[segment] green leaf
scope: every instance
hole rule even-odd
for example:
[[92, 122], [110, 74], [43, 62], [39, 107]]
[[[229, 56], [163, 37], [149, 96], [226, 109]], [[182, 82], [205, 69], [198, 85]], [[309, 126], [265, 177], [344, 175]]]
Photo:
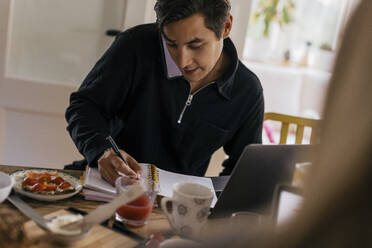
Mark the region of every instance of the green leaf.
[[291, 18], [289, 13], [286, 7], [284, 7], [283, 10], [283, 22], [287, 24], [291, 22]]
[[263, 35], [266, 37], [270, 36], [269, 35], [269, 29], [270, 23], [269, 19], [265, 18], [264, 21], [264, 28]]

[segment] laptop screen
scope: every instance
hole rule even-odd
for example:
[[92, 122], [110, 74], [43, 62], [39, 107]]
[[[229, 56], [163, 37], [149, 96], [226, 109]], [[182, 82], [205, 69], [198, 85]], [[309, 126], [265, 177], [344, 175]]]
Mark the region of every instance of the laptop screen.
[[295, 216], [299, 209], [303, 200], [303, 198], [298, 192], [291, 190], [287, 187], [281, 187], [279, 191], [277, 210], [277, 216], [276, 221], [277, 225], [280, 225], [284, 223], [290, 219], [291, 217]]
[[271, 207], [274, 203], [276, 195], [274, 191], [277, 184], [288, 184], [292, 181], [295, 164], [299, 162], [309, 161], [305, 155], [315, 148], [311, 145], [265, 145], [253, 144], [245, 147], [244, 151], [237, 162], [229, 180], [224, 180], [224, 183], [219, 185], [215, 191], [223, 190], [215, 206], [211, 211], [210, 218], [230, 217], [232, 213], [242, 211], [249, 211], [267, 215], [271, 213]]

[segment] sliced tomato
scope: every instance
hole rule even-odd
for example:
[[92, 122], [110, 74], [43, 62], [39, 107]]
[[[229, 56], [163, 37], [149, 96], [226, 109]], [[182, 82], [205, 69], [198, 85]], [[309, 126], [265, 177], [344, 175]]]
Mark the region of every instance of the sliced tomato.
[[37, 183], [33, 185], [31, 189], [36, 192], [44, 191], [47, 187], [45, 184], [39, 183]]
[[26, 171], [25, 174], [26, 177], [34, 178], [47, 177], [58, 176], [58, 172], [57, 171], [53, 172], [42, 172], [40, 173], [32, 171]]
[[40, 183], [47, 184], [50, 182], [51, 182], [51, 177], [46, 175], [42, 175], [44, 176], [40, 176], [38, 179], [39, 184]]
[[35, 179], [34, 178], [26, 177], [25, 179], [24, 177], [23, 184], [24, 185], [32, 186], [34, 185], [39, 182]]
[[46, 189], [45, 190], [50, 192], [51, 191], [56, 191], [57, 187], [57, 185], [53, 183], [50, 183], [46, 185]]
[[56, 184], [56, 185], [60, 185], [61, 183], [65, 182], [63, 178], [59, 177], [57, 177], [53, 179], [49, 182]]
[[64, 182], [58, 186], [60, 189], [64, 190], [69, 188], [70, 186], [71, 188], [71, 184], [65, 181], [66, 182]]
[[25, 176], [31, 178], [38, 178], [39, 177], [39, 173], [34, 172], [30, 171], [26, 171], [28, 172], [25, 172]]
[[45, 176], [49, 177], [54, 176], [58, 176], [58, 172], [56, 171], [54, 172], [43, 172], [39, 173], [39, 176]]

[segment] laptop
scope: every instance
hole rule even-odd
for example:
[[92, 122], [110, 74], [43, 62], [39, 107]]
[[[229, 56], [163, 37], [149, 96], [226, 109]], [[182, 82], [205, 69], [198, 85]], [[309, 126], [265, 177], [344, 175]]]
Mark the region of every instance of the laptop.
[[303, 198], [301, 190], [299, 188], [287, 185], [279, 185], [276, 187], [273, 208], [273, 219], [275, 226], [279, 226], [286, 222], [290, 219], [296, 215], [303, 201]]
[[299, 162], [311, 162], [304, 156], [315, 148], [311, 145], [269, 145], [253, 144], [245, 147], [230, 177], [225, 179], [226, 185], [223, 187], [219, 181], [219, 188], [223, 188], [218, 198], [216, 205], [211, 211], [210, 218], [230, 217], [232, 213], [242, 211], [249, 211], [261, 214], [271, 214], [274, 192], [276, 185], [285, 183], [289, 184], [292, 180], [295, 164]]

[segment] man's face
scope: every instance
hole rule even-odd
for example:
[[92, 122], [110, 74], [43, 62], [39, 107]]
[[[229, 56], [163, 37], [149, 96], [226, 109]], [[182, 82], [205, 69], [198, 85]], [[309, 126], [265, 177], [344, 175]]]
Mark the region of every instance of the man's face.
[[184, 76], [184, 78], [192, 83], [201, 83], [206, 77], [210, 78], [211, 74], [215, 73], [214, 68], [221, 54], [223, 47], [223, 38], [217, 38], [214, 32], [206, 27], [204, 21], [204, 16], [200, 14], [196, 14], [182, 20], [165, 25], [163, 31], [166, 41], [167, 47], [171, 56]]

